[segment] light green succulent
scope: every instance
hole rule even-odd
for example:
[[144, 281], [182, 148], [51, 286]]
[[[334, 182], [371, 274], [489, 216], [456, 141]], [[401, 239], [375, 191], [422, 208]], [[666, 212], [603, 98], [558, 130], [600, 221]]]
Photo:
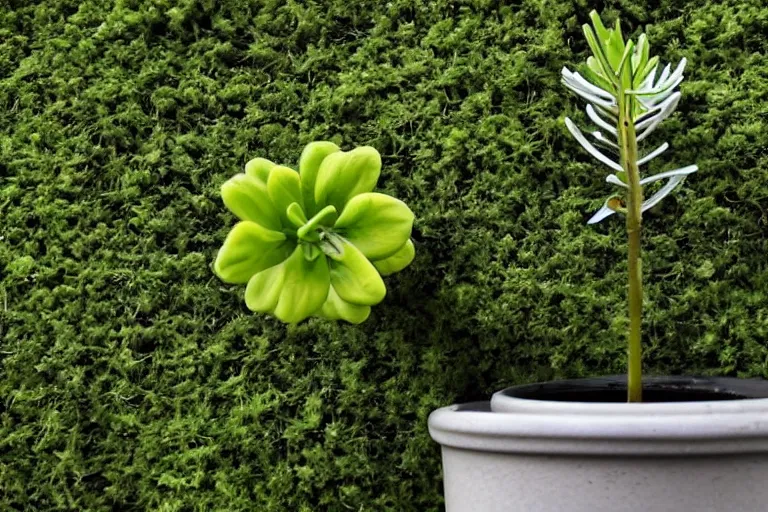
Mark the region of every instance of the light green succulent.
[[230, 231], [214, 262], [214, 271], [225, 283], [246, 284], [245, 299], [247, 307], [253, 311], [272, 314], [284, 322], [295, 323], [312, 316], [358, 323], [368, 318], [372, 306], [383, 300], [387, 290], [381, 276], [401, 271], [414, 259], [415, 249], [410, 239], [414, 216], [406, 204], [388, 195], [372, 192], [380, 175], [381, 161], [379, 153], [372, 147], [361, 147], [345, 152], [333, 143], [321, 141], [308, 144], [300, 156], [299, 171], [259, 158], [248, 161], [244, 173], [234, 176], [221, 187], [223, 202], [241, 221]]

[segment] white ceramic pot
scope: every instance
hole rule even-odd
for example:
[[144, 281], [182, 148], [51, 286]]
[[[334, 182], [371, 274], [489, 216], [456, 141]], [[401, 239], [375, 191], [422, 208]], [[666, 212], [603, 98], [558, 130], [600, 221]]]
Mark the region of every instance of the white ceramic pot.
[[646, 379], [644, 390], [646, 397], [676, 401], [641, 404], [578, 402], [579, 396], [617, 398], [627, 392], [622, 377], [557, 382], [511, 388], [495, 394], [490, 402], [467, 403], [438, 409], [429, 417], [429, 433], [442, 447], [446, 512], [768, 512], [768, 398], [768, 382], [732, 379], [666, 378]]

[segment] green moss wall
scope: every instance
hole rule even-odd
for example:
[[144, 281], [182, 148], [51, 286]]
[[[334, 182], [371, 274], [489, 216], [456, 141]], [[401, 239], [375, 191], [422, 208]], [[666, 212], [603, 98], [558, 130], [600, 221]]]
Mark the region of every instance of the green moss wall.
[[[652, 47], [665, 61], [690, 60], [680, 111], [654, 138], [674, 146], [651, 170], [697, 163], [702, 170], [647, 217], [644, 237], [647, 302], [645, 357], [648, 372], [768, 376], [768, 9], [762, 1], [666, 0], [647, 2], [408, 0], [375, 1], [215, 0], [4, 0], [0, 10], [0, 510], [301, 511], [438, 511], [441, 506], [439, 447], [427, 436], [426, 417], [437, 406], [486, 396], [497, 388], [529, 380], [623, 372], [624, 359], [624, 233], [619, 218], [591, 227], [584, 223], [610, 192], [605, 174], [566, 133], [564, 115], [584, 119], [580, 104], [559, 84], [559, 71], [586, 57], [580, 26], [593, 6], [609, 21], [620, 14], [631, 31], [647, 24]], [[329, 138], [346, 149], [367, 143], [380, 149], [385, 163], [379, 188], [409, 203], [416, 215], [417, 260], [407, 270], [387, 280], [389, 295], [362, 327], [313, 320], [291, 328], [246, 311], [242, 287], [223, 285], [209, 267], [234, 219], [218, 198], [218, 187], [255, 155], [294, 165], [305, 142]]]

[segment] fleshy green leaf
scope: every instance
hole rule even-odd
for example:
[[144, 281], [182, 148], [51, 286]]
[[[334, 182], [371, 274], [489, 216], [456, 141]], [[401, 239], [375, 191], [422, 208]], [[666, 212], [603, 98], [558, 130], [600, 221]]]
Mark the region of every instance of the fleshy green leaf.
[[594, 57], [591, 55], [588, 59], [587, 64], [580, 67], [580, 70], [587, 80], [594, 85], [608, 92], [612, 92], [615, 88], [614, 84], [604, 78], [600, 71], [599, 65]]
[[246, 163], [245, 170], [245, 174], [246, 174], [259, 180], [266, 185], [268, 180], [269, 172], [278, 165], [264, 158], [255, 158]]
[[327, 254], [330, 258], [330, 275], [331, 283], [341, 299], [356, 305], [372, 306], [382, 301], [386, 294], [386, 288], [377, 270], [365, 256], [352, 244], [342, 238], [337, 238], [339, 252], [334, 254]]
[[632, 68], [634, 72], [633, 81], [633, 88], [635, 85], [635, 80], [638, 74], [644, 70], [649, 58], [650, 46], [646, 34], [641, 34], [638, 40], [632, 60]]
[[290, 257], [282, 263], [261, 272], [252, 277], [246, 288], [246, 303], [249, 308], [255, 311], [272, 313], [283, 322], [292, 323], [300, 322], [319, 310], [328, 297], [330, 283], [328, 261], [324, 258], [317, 258], [312, 261], [305, 259], [303, 247], [296, 247]]
[[266, 313], [271, 313], [278, 303], [285, 279], [285, 271], [286, 263], [284, 262], [264, 270], [254, 275], [248, 282], [245, 293], [245, 299], [246, 305], [251, 311]]
[[321, 226], [332, 227], [338, 217], [335, 207], [331, 206], [327, 206], [320, 211], [297, 230], [297, 234], [299, 238], [307, 240], [314, 240], [317, 235], [317, 229]]
[[386, 259], [372, 262], [381, 275], [385, 276], [393, 274], [402, 270], [412, 262], [415, 256], [415, 248], [412, 241], [409, 239], [396, 253]]
[[596, 10], [592, 10], [589, 14], [590, 20], [591, 20], [598, 39], [601, 45], [604, 49], [610, 39], [612, 34], [604, 25], [599, 15]]
[[634, 88], [639, 88], [646, 79], [650, 73], [655, 71], [658, 65], [660, 60], [659, 56], [654, 56], [649, 59], [645, 66], [643, 70], [637, 70], [635, 77], [634, 84]]
[[286, 211], [287, 217], [290, 222], [294, 227], [299, 228], [306, 224], [308, 220], [302, 208], [298, 203], [294, 202], [289, 205]]
[[309, 261], [313, 261], [319, 257], [324, 253], [319, 249], [317, 245], [310, 243], [301, 244], [304, 252], [304, 257]]
[[386, 258], [399, 250], [410, 236], [414, 219], [414, 215], [405, 203], [387, 195], [378, 193], [363, 193], [354, 197], [348, 202], [336, 223], [334, 229], [355, 246], [368, 258], [372, 260], [378, 260]]
[[381, 168], [381, 159], [379, 154], [373, 147], [363, 146], [348, 152], [336, 152], [329, 155], [322, 161], [316, 179], [314, 198], [318, 209], [332, 204], [338, 211], [342, 211], [347, 202], [356, 195], [373, 190], [379, 177]]
[[634, 47], [634, 43], [630, 40], [625, 47], [624, 53], [621, 58], [617, 70], [617, 74], [620, 78], [623, 88], [628, 89], [632, 87], [632, 77], [634, 72], [632, 65], [632, 58], [631, 58]]
[[236, 175], [223, 184], [221, 188], [221, 194], [223, 201], [229, 210], [233, 212], [239, 219], [255, 222], [268, 229], [281, 230], [280, 215], [270, 199], [266, 185], [255, 178], [242, 173]]
[[608, 59], [615, 72], [619, 73], [620, 67], [620, 63], [625, 51], [625, 42], [621, 30], [619, 21], [617, 18], [614, 29], [611, 32], [608, 42], [605, 46]]
[[285, 322], [293, 323], [298, 322], [310, 316], [321, 307], [327, 298], [330, 284], [328, 261], [322, 257], [309, 261], [304, 256], [302, 248], [297, 247], [293, 255], [286, 262], [286, 276], [280, 298], [274, 312], [275, 316]]
[[295, 244], [287, 240], [283, 233], [266, 229], [260, 225], [249, 221], [241, 221], [231, 230], [218, 254], [214, 264], [214, 271], [224, 282], [240, 284], [245, 283], [254, 275], [285, 260], [292, 252]]
[[601, 44], [598, 41], [592, 28], [588, 24], [584, 24], [582, 27], [584, 35], [591, 50], [599, 65], [602, 72], [601, 74], [613, 83], [616, 82], [614, 74], [611, 66]]
[[[588, 67], [595, 75], [600, 77], [604, 79], [603, 71], [602, 67], [594, 55], [590, 55], [587, 59], [586, 63], [586, 67]], [[608, 90], [607, 88], [603, 87], [604, 89]]]
[[359, 324], [366, 320], [370, 314], [371, 310], [370, 306], [364, 306], [352, 304], [343, 300], [331, 285], [328, 297], [321, 310], [320, 315], [325, 318], [332, 320], [337, 320], [341, 319], [354, 324]]
[[304, 202], [305, 212], [310, 218], [317, 213], [314, 195], [317, 176], [320, 167], [323, 160], [329, 155], [340, 151], [340, 149], [336, 144], [326, 141], [317, 141], [309, 144], [305, 147], [301, 155], [299, 163], [299, 170], [301, 181], [301, 185]]
[[270, 199], [279, 213], [284, 226], [289, 226], [293, 224], [288, 217], [287, 210], [292, 203], [298, 203], [301, 207], [303, 202], [301, 190], [299, 174], [295, 171], [287, 167], [281, 166], [276, 166], [271, 170], [267, 184], [267, 188]]

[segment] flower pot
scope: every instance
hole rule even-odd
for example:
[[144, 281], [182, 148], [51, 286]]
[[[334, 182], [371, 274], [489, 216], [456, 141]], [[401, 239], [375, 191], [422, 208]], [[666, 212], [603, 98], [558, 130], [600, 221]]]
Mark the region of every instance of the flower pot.
[[625, 377], [608, 377], [519, 386], [497, 392], [491, 401], [456, 405], [435, 410], [429, 417], [429, 433], [442, 447], [446, 512], [632, 512], [643, 511], [756, 512], [768, 510], [768, 381], [724, 378], [646, 378], [644, 382], [644, 403], [625, 404], [626, 388]]

